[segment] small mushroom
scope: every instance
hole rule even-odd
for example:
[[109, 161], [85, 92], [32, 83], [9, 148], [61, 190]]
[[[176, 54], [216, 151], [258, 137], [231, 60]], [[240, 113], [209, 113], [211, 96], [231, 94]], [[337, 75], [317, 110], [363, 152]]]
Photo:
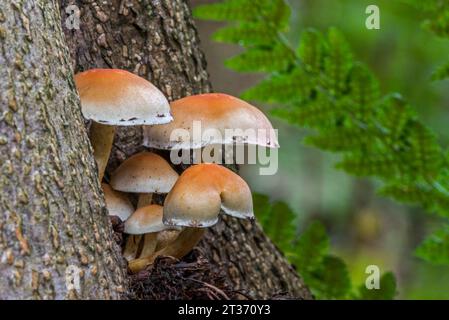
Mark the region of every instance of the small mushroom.
[[132, 156], [121, 164], [112, 175], [111, 180], [111, 186], [116, 190], [134, 193], [139, 193], [138, 208], [151, 204], [152, 197], [152, 193], [168, 193], [175, 183], [178, 178], [178, 174], [173, 169], [167, 161], [157, 154], [149, 152], [142, 152]]
[[196, 245], [203, 235], [205, 228], [216, 224], [221, 210], [226, 214], [243, 219], [254, 219], [251, 191], [245, 181], [239, 176], [227, 168], [214, 164], [198, 164], [190, 167], [183, 172], [165, 199], [163, 211], [163, 221], [165, 225], [172, 226], [185, 227], [172, 243], [152, 254], [151, 256], [130, 261], [129, 267], [132, 272], [138, 272], [154, 261], [156, 257], [162, 255], [180, 258], [186, 255]]
[[[210, 145], [224, 145], [237, 143], [255, 145], [272, 148], [278, 148], [279, 144], [276, 135], [273, 136], [274, 130], [269, 120], [259, 109], [240, 99], [226, 94], [218, 93], [209, 93], [186, 97], [175, 101], [170, 104], [174, 120], [170, 123], [159, 126], [149, 126], [144, 128], [144, 145], [148, 147], [167, 150], [174, 149], [198, 149]], [[203, 140], [203, 136], [200, 141], [192, 141], [192, 137], [194, 137], [193, 126], [194, 121], [200, 121], [202, 131], [211, 130], [218, 131], [223, 139], [217, 140], [211, 139]], [[177, 129], [183, 129], [188, 131], [189, 135], [178, 136], [176, 141], [171, 141], [171, 133]], [[234, 136], [226, 136], [226, 129], [234, 129], [237, 134]], [[248, 136], [244, 136], [245, 130], [253, 130], [256, 134]], [[244, 131], [240, 136], [237, 130]]]
[[[162, 206], [156, 205], [149, 205], [138, 209], [131, 215], [125, 223], [125, 227], [124, 232], [131, 235], [128, 240], [125, 246], [124, 255], [127, 260], [135, 259], [137, 256], [142, 257], [148, 257], [156, 250], [158, 232], [168, 229], [170, 228], [166, 226], [162, 222], [163, 211]], [[141, 253], [138, 253], [139, 245], [140, 241], [135, 241], [140, 238], [143, 234], [144, 240]]]
[[92, 69], [75, 75], [75, 82], [81, 100], [82, 112], [85, 118], [93, 121], [90, 130], [90, 138], [98, 168], [99, 181], [101, 181], [108, 161], [113, 141], [116, 126], [149, 125], [164, 124], [172, 121], [169, 104], [163, 93], [148, 81], [125, 70], [113, 69]]
[[110, 216], [118, 216], [122, 222], [123, 221], [127, 220], [130, 215], [134, 212], [134, 208], [130, 201], [124, 193], [113, 190], [108, 184], [102, 183], [101, 185], [104, 193], [106, 205]]

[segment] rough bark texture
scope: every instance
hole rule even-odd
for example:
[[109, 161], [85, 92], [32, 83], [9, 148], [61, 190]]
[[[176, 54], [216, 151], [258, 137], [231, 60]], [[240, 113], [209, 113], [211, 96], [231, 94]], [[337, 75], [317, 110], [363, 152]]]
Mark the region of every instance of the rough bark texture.
[[[63, 20], [66, 6], [74, 4], [80, 8], [81, 25], [79, 30], [71, 30], [65, 29], [66, 37], [73, 59], [76, 72], [95, 67], [105, 67], [126, 69], [150, 80], [157, 86], [172, 100], [185, 96], [211, 91], [204, 55], [200, 50], [198, 36], [191, 15], [189, 7], [185, 0], [106, 0], [100, 1], [62, 0]], [[255, 298], [269, 298], [282, 291], [299, 298], [311, 298], [310, 294], [297, 274], [282, 255], [257, 226], [226, 217], [223, 222], [208, 231], [206, 236], [200, 245], [213, 264], [224, 270], [235, 289], [244, 291]], [[131, 154], [143, 149], [141, 129], [127, 127], [118, 130], [112, 157], [107, 171], [111, 172], [118, 164]]]
[[[61, 27], [59, 7], [57, 1], [31, 0], [13, 0], [0, 2], [0, 160], [0, 299], [61, 299], [68, 298], [91, 299], [120, 298], [123, 291], [127, 290], [122, 266], [122, 259], [112, 238], [112, 232], [100, 188], [74, 85], [69, 56]], [[80, 287], [76, 285], [78, 276]]]

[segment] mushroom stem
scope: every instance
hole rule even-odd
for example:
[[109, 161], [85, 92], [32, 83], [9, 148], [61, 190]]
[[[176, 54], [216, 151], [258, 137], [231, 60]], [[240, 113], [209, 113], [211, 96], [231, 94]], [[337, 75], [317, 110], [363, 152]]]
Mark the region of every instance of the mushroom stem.
[[151, 193], [141, 193], [139, 196], [138, 201], [137, 208], [140, 208], [151, 204], [152, 202], [152, 198], [153, 194]]
[[181, 231], [182, 230], [164, 230], [160, 232], [159, 232], [157, 236], [157, 245], [155, 251], [159, 250], [167, 246], [176, 240]]
[[134, 273], [138, 272], [144, 269], [149, 265], [153, 263], [157, 256], [171, 256], [177, 258], [181, 258], [191, 251], [200, 240], [206, 230], [203, 228], [197, 228], [187, 227], [182, 231], [176, 239], [168, 246], [154, 253], [150, 256], [146, 258], [141, 258], [133, 260], [129, 262], [129, 269]]
[[97, 163], [99, 180], [101, 183], [108, 162], [113, 142], [115, 132], [115, 128], [116, 127], [99, 123], [93, 121], [90, 128], [90, 140], [93, 148], [94, 154], [95, 159]]
[[127, 261], [130, 261], [136, 258], [139, 249], [139, 245], [142, 238], [142, 236], [140, 235], [129, 235], [123, 253], [123, 255]]
[[141, 252], [139, 256], [139, 258], [145, 258], [151, 256], [155, 251], [157, 243], [157, 238], [158, 232], [153, 232], [155, 233], [148, 233], [143, 235], [144, 239], [143, 247]]

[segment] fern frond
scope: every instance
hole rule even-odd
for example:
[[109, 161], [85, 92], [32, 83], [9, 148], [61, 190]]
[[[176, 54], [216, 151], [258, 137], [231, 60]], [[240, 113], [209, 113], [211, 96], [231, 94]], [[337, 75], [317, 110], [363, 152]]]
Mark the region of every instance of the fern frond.
[[269, 26], [264, 23], [256, 22], [250, 22], [248, 23], [242, 23], [236, 26], [231, 26], [222, 28], [215, 32], [212, 37], [216, 42], [233, 43], [238, 44], [243, 46], [258, 45], [271, 45], [275, 41], [277, 34], [277, 30]]
[[343, 35], [335, 28], [331, 28], [328, 33], [327, 42], [328, 40], [328, 45], [326, 49], [327, 54], [324, 60], [324, 70], [328, 77], [329, 82], [328, 86], [330, 93], [338, 97], [347, 90], [347, 78], [353, 62], [350, 48]]
[[313, 89], [313, 85], [302, 71], [301, 69], [295, 67], [295, 70], [289, 73], [274, 74], [271, 76], [264, 79], [254, 86], [243, 92], [241, 96], [243, 99], [263, 102], [276, 103], [293, 103], [302, 101], [309, 98]]
[[259, 15], [260, 11], [259, 7], [254, 5], [254, 1], [250, 0], [226, 0], [226, 1], [210, 4], [201, 5], [196, 7], [193, 11], [194, 17], [207, 20], [224, 21], [256, 21], [259, 19]]
[[321, 71], [323, 67], [324, 61], [324, 51], [325, 49], [324, 44], [324, 39], [320, 33], [313, 29], [307, 29], [301, 33], [300, 38], [300, 42], [297, 50], [297, 54], [303, 63], [305, 68], [308, 72], [317, 73]]
[[252, 22], [259, 21], [265, 22], [269, 27], [284, 30], [288, 25], [290, 14], [290, 7], [282, 0], [260, 0], [256, 1], [250, 0], [227, 0], [221, 2], [197, 6], [193, 11], [194, 17], [207, 20], [222, 21]]
[[385, 142], [396, 150], [399, 150], [400, 146], [405, 136], [404, 131], [407, 126], [408, 122], [415, 119], [415, 114], [407, 103], [400, 94], [394, 93], [386, 96], [379, 104], [378, 120], [382, 125], [382, 130], [386, 131]]
[[375, 111], [376, 111], [374, 107], [378, 101], [379, 97], [379, 86], [377, 81], [365, 65], [359, 63], [354, 64], [349, 73], [349, 90], [348, 94], [353, 104], [353, 109], [356, 117], [362, 121], [366, 122], [373, 117]]
[[225, 61], [225, 65], [229, 68], [241, 72], [266, 72], [283, 71], [293, 64], [294, 60], [294, 57], [288, 48], [280, 44], [270, 48], [251, 48], [244, 52]]
[[324, 150], [336, 152], [361, 150], [366, 150], [366, 148], [374, 145], [373, 136], [375, 137], [375, 133], [371, 134], [369, 131], [358, 128], [340, 128], [336, 129], [324, 130], [316, 135], [310, 135], [303, 140], [307, 144]]
[[360, 153], [354, 153], [346, 156], [341, 161], [336, 164], [336, 168], [340, 169], [357, 176], [369, 176], [388, 177], [397, 176], [399, 171], [400, 171], [399, 167], [400, 165], [396, 159], [390, 155], [384, 155]]
[[449, 265], [449, 227], [446, 226], [441, 229], [435, 232], [426, 239], [421, 244], [415, 251], [416, 255], [425, 260], [433, 263], [445, 265]]

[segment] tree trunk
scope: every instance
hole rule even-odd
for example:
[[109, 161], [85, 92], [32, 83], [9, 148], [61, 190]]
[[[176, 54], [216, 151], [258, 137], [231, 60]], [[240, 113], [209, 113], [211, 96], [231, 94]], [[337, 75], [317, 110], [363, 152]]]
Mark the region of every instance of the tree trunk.
[[[64, 10], [69, 4], [76, 4], [81, 10], [80, 30], [64, 29], [74, 63], [74, 68], [77, 72], [95, 67], [121, 68], [126, 69], [150, 80], [172, 100], [194, 94], [211, 91], [204, 56], [200, 49], [198, 36], [186, 0], [106, 0], [100, 1], [62, 0], [63, 21], [67, 16]], [[244, 291], [254, 298], [268, 298], [282, 292], [298, 298], [311, 298], [310, 293], [291, 266], [263, 233], [258, 226], [231, 218], [225, 218], [217, 226], [209, 230], [200, 245], [201, 249], [215, 267], [222, 269], [235, 289]], [[127, 127], [118, 130], [112, 157], [107, 170], [109, 174], [119, 163], [132, 154], [143, 149], [141, 129]]]
[[61, 18], [56, 0], [10, 0], [0, 2], [0, 170], [0, 299], [62, 299], [67, 298], [90, 299], [120, 298], [122, 292], [127, 291], [122, 259], [117, 247], [112, 240], [112, 233], [82, 117], [74, 84], [68, 52], [61, 27]]

